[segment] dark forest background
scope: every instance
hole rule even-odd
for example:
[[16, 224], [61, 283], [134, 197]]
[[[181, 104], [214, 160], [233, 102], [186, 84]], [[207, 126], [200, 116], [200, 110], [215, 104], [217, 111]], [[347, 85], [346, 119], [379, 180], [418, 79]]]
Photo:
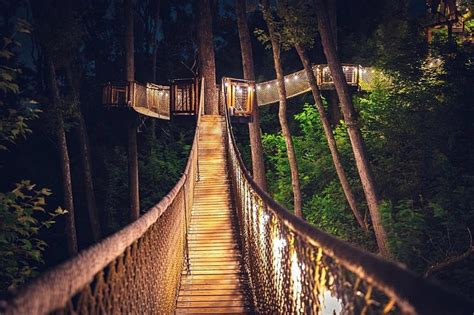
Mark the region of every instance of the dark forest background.
[[[68, 258], [64, 233], [66, 207], [62, 202], [60, 159], [54, 133], [58, 110], [63, 118], [68, 143], [79, 250], [94, 244], [86, 200], [85, 181], [81, 156], [80, 125], [83, 118], [89, 140], [94, 188], [102, 239], [128, 223], [129, 203], [125, 122], [129, 113], [105, 108], [101, 104], [102, 85], [110, 81], [124, 81], [125, 75], [123, 4], [121, 0], [46, 1], [2, 0], [0, 4], [1, 60], [0, 83], [0, 263], [1, 289], [4, 293]], [[364, 137], [383, 202], [382, 210], [391, 248], [397, 260], [418, 273], [425, 274], [470, 297], [474, 297], [474, 263], [471, 231], [474, 226], [474, 126], [473, 93], [474, 73], [473, 46], [450, 36], [442, 29], [435, 32], [431, 42], [427, 41], [423, 21], [426, 10], [424, 1], [363, 0], [359, 1], [337, 0], [338, 52], [343, 62], [361, 64], [374, 70], [372, 83], [354, 95]], [[288, 113], [300, 169], [304, 217], [317, 227], [371, 251], [376, 251], [374, 236], [360, 230], [351, 214], [338, 181], [311, 94], [289, 100]], [[168, 84], [169, 79], [193, 77], [197, 71], [196, 11], [194, 1], [141, 0], [134, 2], [136, 81]], [[169, 121], [141, 117], [138, 132], [141, 208], [145, 212], [167, 193], [182, 174], [194, 133], [195, 117], [174, 117]], [[260, 108], [269, 192], [282, 204], [291, 209], [292, 191], [284, 141], [279, 131], [276, 104]], [[242, 77], [241, 55], [233, 0], [213, 2], [213, 20], [217, 76]], [[351, 149], [343, 122], [333, 117], [333, 128], [346, 170], [362, 210], [367, 208], [352, 157]], [[257, 82], [273, 79], [275, 75], [271, 52], [252, 36]], [[55, 62], [60, 102], [53, 107], [48, 80], [48, 59]], [[236, 129], [241, 151], [250, 169], [250, 154], [247, 125], [237, 125]], [[285, 73], [301, 70], [302, 66], [295, 51], [290, 50], [281, 54]], [[248, 16], [250, 30], [266, 28], [259, 9], [250, 2]], [[313, 63], [326, 63], [317, 37], [309, 55]], [[156, 49], [156, 69], [150, 66]], [[12, 208], [22, 211], [20, 216], [10, 214]], [[154, 22], [159, 8], [159, 23]]]

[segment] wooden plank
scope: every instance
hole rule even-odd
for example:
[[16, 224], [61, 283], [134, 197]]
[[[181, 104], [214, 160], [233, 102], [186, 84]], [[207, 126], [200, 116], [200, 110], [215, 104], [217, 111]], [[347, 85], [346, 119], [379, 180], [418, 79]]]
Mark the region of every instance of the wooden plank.
[[206, 308], [211, 307], [215, 308], [220, 307], [241, 307], [248, 306], [248, 302], [247, 304], [244, 300], [237, 300], [227, 301], [215, 300], [213, 301], [184, 301], [180, 302], [178, 308], [196, 307], [200, 307], [200, 308], [204, 307]]
[[[183, 275], [185, 275], [187, 279], [192, 278], [190, 279], [206, 278], [207, 276], [211, 276], [216, 278], [216, 279], [220, 277], [220, 278], [224, 277], [225, 278], [229, 277], [233, 278], [240, 279], [242, 275], [240, 269], [240, 268], [227, 269], [205, 268], [201, 266], [200, 268], [193, 268], [191, 265], [191, 275], [187, 275], [186, 272], [183, 272]], [[216, 266], [211, 266], [214, 267]]]
[[184, 286], [191, 286], [198, 287], [202, 286], [221, 285], [235, 285], [239, 287], [241, 286], [242, 282], [240, 279], [192, 279], [186, 280], [188, 279], [182, 279], [181, 281], [181, 285]]
[[176, 310], [176, 314], [252, 314], [250, 313], [249, 312], [249, 308], [245, 307], [230, 307], [228, 308], [184, 308], [182, 309], [180, 308]]
[[212, 301], [216, 300], [216, 297], [218, 297], [220, 301], [240, 301], [245, 302], [245, 299], [240, 291], [236, 293], [231, 295], [225, 294], [216, 294], [215, 296], [209, 295], [192, 295], [184, 296], [180, 295], [178, 298], [178, 303], [181, 302], [190, 302], [188, 301], [199, 302]]
[[[192, 269], [192, 274], [187, 276], [184, 272], [182, 280], [184, 281], [205, 280], [227, 280], [238, 281], [242, 280], [242, 275], [240, 271], [236, 272], [231, 270], [206, 270], [210, 272], [216, 272], [214, 273], [198, 273], [197, 270], [195, 274]], [[198, 271], [201, 272], [205, 272], [203, 271]]]
[[192, 291], [211, 290], [209, 289], [216, 290], [242, 290], [242, 285], [243, 284], [234, 282], [235, 283], [220, 284], [222, 283], [202, 283], [198, 285], [197, 284], [193, 284], [181, 283], [181, 285], [180, 290], [187, 291]]

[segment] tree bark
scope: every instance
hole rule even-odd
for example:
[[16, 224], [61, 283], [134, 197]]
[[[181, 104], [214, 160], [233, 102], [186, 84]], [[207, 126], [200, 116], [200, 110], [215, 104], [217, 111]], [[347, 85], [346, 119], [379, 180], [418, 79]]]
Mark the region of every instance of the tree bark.
[[198, 35], [199, 59], [201, 75], [205, 80], [205, 87], [204, 96], [205, 106], [204, 110], [205, 114], [215, 115], [219, 114], [216, 89], [216, 75], [213, 36], [212, 27], [212, 17], [210, 7], [210, 0], [200, 0], [198, 3]]
[[135, 114], [131, 114], [134, 116], [129, 118], [128, 133], [128, 167], [129, 179], [130, 201], [130, 220], [134, 221], [139, 218], [140, 214], [139, 195], [139, 182], [138, 163], [137, 140], [137, 134], [136, 130], [137, 128], [135, 121]]
[[326, 90], [325, 93], [327, 97], [328, 104], [329, 118], [330, 122], [333, 127], [338, 125], [341, 119], [342, 120], [343, 119], [342, 114], [340, 109], [339, 100], [337, 93], [335, 90]]
[[271, 42], [275, 69], [277, 79], [277, 83], [279, 98], [279, 112], [278, 116], [286, 146], [290, 169], [292, 185], [294, 197], [294, 214], [300, 217], [303, 217], [302, 210], [302, 201], [297, 162], [296, 156], [289, 126], [288, 125], [286, 111], [287, 104], [286, 103], [286, 92], [283, 71], [280, 58], [280, 45], [276, 37], [276, 32], [267, 0], [262, 1], [264, 19], [267, 25]]
[[132, 0], [124, 0], [125, 25], [125, 46], [126, 68], [126, 75], [127, 81], [134, 81], [135, 79], [134, 51], [134, 28], [133, 7]]
[[325, 5], [323, 0], [314, 0], [317, 15], [318, 25], [324, 52], [334, 81], [335, 87], [339, 97], [345, 122], [347, 126], [349, 138], [351, 142], [353, 152], [356, 164], [368, 205], [372, 221], [379, 250], [382, 256], [389, 257], [390, 253], [387, 242], [387, 236], [383, 225], [379, 207], [379, 199], [373, 174], [372, 174], [364, 145], [364, 141], [361, 134], [356, 113], [352, 101], [351, 96], [336, 49], [331, 30], [328, 16]]
[[101, 230], [99, 216], [96, 201], [93, 182], [91, 157], [89, 137], [80, 104], [78, 89], [73, 79], [73, 75], [71, 66], [69, 63], [66, 68], [68, 78], [76, 108], [75, 109], [78, 124], [76, 130], [76, 135], [78, 139], [79, 145], [81, 166], [83, 175], [86, 203], [93, 238], [96, 243], [101, 237]]
[[73, 199], [72, 185], [69, 154], [68, 150], [63, 117], [61, 112], [59, 90], [57, 84], [55, 67], [52, 58], [48, 54], [48, 82], [50, 89], [51, 106], [55, 117], [55, 131], [60, 163], [64, 208], [69, 212], [65, 216], [65, 231], [69, 256], [74, 256], [78, 253], [77, 236], [75, 221], [75, 215]]
[[156, 32], [158, 29], [158, 25], [160, 18], [160, 8], [161, 0], [155, 0], [155, 13], [153, 27], [152, 26], [151, 42], [152, 56], [151, 54], [152, 63], [151, 72], [152, 70], [151, 76], [152, 82], [156, 84], [157, 74], [156, 76], [157, 54], [157, 49]]
[[[140, 211], [139, 198], [138, 160], [136, 127], [135, 120], [136, 118], [134, 113], [130, 114], [128, 126], [128, 167], [129, 183], [130, 205], [130, 217], [131, 221], [138, 219]], [[125, 47], [126, 57], [126, 76], [128, 82], [133, 82], [135, 74], [134, 61], [134, 40], [133, 17], [133, 11], [132, 0], [124, 0], [125, 21], [126, 21]]]
[[338, 46], [337, 25], [337, 7], [336, 0], [325, 0], [326, 4], [326, 7], [328, 11], [328, 15], [330, 23], [330, 26], [334, 42], [336, 48], [336, 50]]
[[336, 171], [347, 201], [358, 223], [363, 230], [367, 231], [368, 229], [367, 225], [357, 205], [356, 199], [352, 191], [342, 164], [340, 156], [330, 123], [325, 111], [319, 88], [311, 65], [304, 48], [297, 44], [295, 47], [305, 69], [315, 102], [323, 127], [323, 128], [328, 144]]
[[[258, 108], [257, 98], [255, 95], [252, 110], [252, 122], [248, 123], [251, 149], [252, 165], [252, 172], [254, 180], [262, 190], [267, 191], [267, 186], [263, 153], [259, 115]], [[255, 81], [255, 76], [250, 34], [248, 29], [246, 11], [246, 0], [236, 0], [235, 4], [239, 37], [241, 49], [243, 71], [244, 79]]]

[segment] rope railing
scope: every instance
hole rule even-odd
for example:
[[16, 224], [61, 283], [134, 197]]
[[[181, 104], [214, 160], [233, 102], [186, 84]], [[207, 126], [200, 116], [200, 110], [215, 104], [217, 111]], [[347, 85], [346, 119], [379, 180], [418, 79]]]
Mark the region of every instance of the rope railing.
[[[311, 89], [304, 69], [284, 76], [287, 98], [291, 98], [310, 91]], [[368, 82], [372, 79], [373, 69], [351, 64], [343, 64], [343, 71], [348, 85], [355, 88], [359, 87], [360, 82]], [[257, 94], [257, 102], [259, 106], [262, 106], [277, 103], [279, 99], [277, 87], [277, 79], [258, 83], [256, 84]], [[320, 64], [321, 65], [313, 65], [312, 69], [315, 75], [317, 82], [321, 89], [334, 89], [333, 80], [328, 66]]]
[[102, 101], [103, 105], [115, 107], [130, 107], [139, 113], [150, 117], [169, 120], [170, 118], [170, 86], [159, 85], [150, 83], [143, 84], [133, 81], [132, 82], [110, 83], [110, 82], [104, 85], [102, 93]]
[[[175, 309], [178, 286], [186, 254], [186, 233], [192, 207], [194, 187], [198, 173], [198, 133], [196, 132], [184, 174], [171, 191], [156, 205], [137, 220], [116, 233], [80, 253], [72, 259], [45, 273], [24, 288], [11, 300], [3, 301], [0, 314], [27, 314], [34, 315], [55, 313], [62, 314], [171, 314]], [[203, 106], [203, 94], [201, 92], [198, 125]]]
[[242, 239], [244, 267], [247, 272], [256, 310], [261, 313], [298, 314], [472, 314], [474, 307], [470, 302], [412, 273], [401, 266], [383, 259], [351, 245], [312, 226], [294, 215], [277, 203], [254, 182], [245, 167], [235, 141], [228, 115], [226, 143], [230, 176], [233, 186], [234, 198]]

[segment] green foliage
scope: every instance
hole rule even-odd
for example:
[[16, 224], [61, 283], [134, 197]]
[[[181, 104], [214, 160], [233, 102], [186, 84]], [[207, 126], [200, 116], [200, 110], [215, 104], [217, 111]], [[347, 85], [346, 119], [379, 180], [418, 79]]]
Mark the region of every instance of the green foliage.
[[22, 45], [14, 39], [17, 32], [25, 33], [29, 33], [31, 29], [30, 25], [25, 21], [19, 20], [16, 26], [16, 30], [13, 35], [3, 38], [3, 45], [0, 49], [0, 138], [0, 151], [7, 150], [7, 144], [13, 144], [20, 137], [24, 137], [31, 132], [27, 125], [27, 121], [35, 119], [38, 117], [39, 110], [25, 107], [20, 108], [14, 104], [10, 104], [9, 97], [20, 95], [20, 88], [18, 84], [18, 77], [22, 72], [20, 68], [16, 67], [12, 61], [15, 55], [15, 49]]
[[[9, 192], [0, 194], [0, 292], [3, 293], [16, 288], [23, 283], [37, 275], [39, 266], [44, 264], [43, 253], [48, 245], [41, 239], [40, 234], [43, 230], [50, 228], [55, 222], [56, 217], [67, 212], [59, 208], [51, 212], [46, 209], [46, 197], [51, 195], [51, 191], [45, 188], [41, 189], [35, 189], [35, 185], [28, 181], [22, 181], [16, 184], [16, 188]], [[7, 145], [15, 144], [19, 137], [25, 137], [32, 132], [27, 123], [38, 117], [39, 110], [31, 108], [22, 104], [25, 100], [18, 82], [22, 71], [18, 68], [14, 59], [15, 55], [15, 49], [21, 45], [13, 39], [16, 32], [30, 33], [31, 27], [25, 21], [19, 20], [16, 25], [16, 31], [12, 36], [4, 38], [4, 44], [0, 51], [0, 59], [2, 63], [0, 69], [0, 151], [7, 151]], [[0, 164], [0, 168], [5, 166]]]
[[[338, 180], [317, 110], [313, 105], [305, 104], [302, 111], [294, 116], [301, 133], [293, 138], [299, 166], [301, 185], [304, 198], [303, 203], [303, 210], [306, 220], [317, 227], [342, 238], [372, 250], [374, 244], [369, 236], [361, 232], [346, 201]], [[292, 195], [289, 166], [288, 165], [284, 140], [280, 134], [267, 134], [263, 134], [263, 144], [268, 167], [267, 175], [270, 190], [274, 198], [288, 207], [292, 204]], [[346, 169], [353, 176], [349, 179], [355, 188], [355, 192], [360, 194], [361, 189], [351, 163], [351, 153], [350, 144], [343, 126], [339, 126], [335, 134]]]
[[20, 183], [16, 184], [16, 188], [10, 192], [6, 193], [0, 193], [0, 267], [0, 292], [4, 292], [8, 290], [14, 289], [29, 279], [36, 276], [38, 265], [43, 264], [43, 253], [48, 244], [38, 237], [41, 230], [50, 228], [55, 222], [55, 218], [68, 212], [58, 207], [54, 212], [49, 212], [44, 208], [46, 204], [46, 197], [51, 195], [51, 191], [44, 188], [39, 190], [35, 189], [35, 185], [28, 181], [23, 181]]
[[154, 139], [150, 146], [150, 151], [143, 154], [140, 160], [140, 185], [141, 207], [142, 211], [146, 211], [152, 207], [166, 195], [180, 178], [184, 170], [188, 155], [191, 147], [183, 132], [175, 130], [175, 134], [168, 136], [172, 139]]
[[[360, 125], [383, 202], [381, 209], [391, 248], [397, 260], [422, 273], [431, 265], [464, 252], [467, 248], [469, 238], [465, 228], [474, 225], [474, 175], [472, 167], [474, 148], [469, 136], [474, 133], [472, 101], [473, 97], [471, 84], [474, 76], [472, 58], [467, 47], [453, 47], [443, 42], [437, 42], [430, 47], [429, 56], [408, 67], [391, 68], [387, 71], [375, 73], [370, 90], [355, 97], [355, 104], [360, 117]], [[301, 112], [294, 117], [300, 131], [294, 140], [301, 173], [304, 211], [307, 220], [318, 227], [342, 238], [370, 249], [375, 249], [372, 235], [363, 235], [356, 225], [346, 202], [334, 169], [317, 111], [313, 106], [306, 104]], [[288, 180], [290, 175], [284, 151], [284, 140], [277, 134], [264, 134], [264, 142], [271, 193], [284, 204], [291, 205], [291, 186]], [[362, 210], [366, 209], [363, 192], [354, 165], [350, 144], [344, 123], [340, 122], [333, 130], [347, 175]]]
[[[314, 13], [315, 11], [312, 4], [312, 1], [304, 0], [291, 1], [291, 6], [288, 1], [278, 1], [275, 8], [270, 7], [270, 12], [263, 12], [264, 15], [268, 15], [275, 29], [276, 40], [285, 51], [293, 48], [295, 44], [299, 44], [303, 46], [310, 47], [314, 46], [314, 40], [317, 29], [316, 26]], [[271, 49], [271, 45], [269, 36], [265, 30], [257, 28], [254, 33], [257, 38], [267, 49]]]

